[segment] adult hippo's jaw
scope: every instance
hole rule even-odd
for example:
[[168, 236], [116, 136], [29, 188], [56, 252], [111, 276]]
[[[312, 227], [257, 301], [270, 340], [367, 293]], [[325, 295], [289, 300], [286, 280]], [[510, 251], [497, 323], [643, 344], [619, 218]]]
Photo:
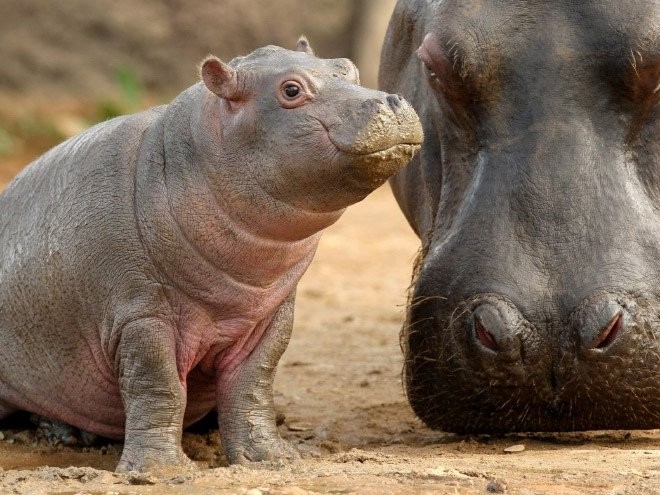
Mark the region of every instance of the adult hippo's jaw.
[[390, 25], [383, 52], [380, 79], [382, 89], [403, 95], [420, 115], [426, 139], [418, 156], [391, 181], [394, 193], [422, 245], [402, 338], [407, 394], [414, 410], [430, 427], [459, 432], [498, 432], [660, 427], [660, 124], [658, 116], [660, 89], [660, 9], [654, 1], [580, 3], [561, 1], [546, 4], [512, 1], [504, 8], [490, 0], [432, 2], [408, 0], [399, 2]]

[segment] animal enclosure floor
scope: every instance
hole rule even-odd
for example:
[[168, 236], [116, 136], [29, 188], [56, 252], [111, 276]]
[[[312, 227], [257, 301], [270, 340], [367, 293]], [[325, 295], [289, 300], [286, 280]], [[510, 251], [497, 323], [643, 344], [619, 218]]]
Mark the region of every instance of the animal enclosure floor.
[[242, 494], [299, 495], [313, 493], [358, 494], [476, 494], [493, 493], [532, 494], [660, 494], [660, 431], [630, 431], [466, 437], [434, 432], [420, 424], [405, 401], [400, 378], [402, 359], [397, 336], [403, 319], [407, 284], [418, 243], [397, 207], [388, 188], [381, 188], [365, 201], [349, 209], [343, 218], [325, 233], [314, 262], [299, 286], [294, 334], [278, 370], [275, 401], [281, 418], [280, 434], [300, 448], [301, 461], [226, 467], [218, 446], [217, 433], [184, 435], [184, 448], [200, 467], [198, 472], [161, 475], [117, 475], [111, 472], [119, 457], [121, 444], [90, 448], [49, 446], [31, 431], [3, 429], [0, 442], [0, 493], [65, 494]]

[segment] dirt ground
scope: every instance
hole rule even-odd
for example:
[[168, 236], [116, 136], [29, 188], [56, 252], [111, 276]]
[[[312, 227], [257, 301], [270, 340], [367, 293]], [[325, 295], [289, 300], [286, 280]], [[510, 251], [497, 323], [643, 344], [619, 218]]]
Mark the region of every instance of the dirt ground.
[[300, 284], [294, 336], [280, 364], [276, 384], [276, 403], [282, 422], [279, 433], [296, 445], [302, 454], [301, 461], [228, 467], [218, 447], [217, 431], [184, 435], [184, 448], [201, 468], [195, 473], [174, 472], [160, 477], [149, 474], [118, 475], [113, 473], [122, 445], [102, 443], [92, 448], [51, 446], [29, 429], [4, 429], [0, 437], [0, 493], [39, 494], [195, 494], [298, 495], [314, 493], [405, 494], [443, 493], [452, 494], [497, 493], [524, 494], [660, 494], [660, 431], [630, 431], [466, 437], [430, 431], [415, 418], [405, 399], [400, 381], [401, 363], [398, 334], [403, 318], [406, 286], [418, 243], [403, 219], [388, 189], [384, 187], [352, 209], [324, 235], [316, 259]]

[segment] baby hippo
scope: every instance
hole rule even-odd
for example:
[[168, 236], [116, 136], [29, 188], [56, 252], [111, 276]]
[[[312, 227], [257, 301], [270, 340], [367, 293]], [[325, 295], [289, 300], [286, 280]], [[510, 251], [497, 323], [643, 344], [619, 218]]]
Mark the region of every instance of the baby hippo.
[[125, 440], [118, 471], [193, 465], [181, 449], [181, 430], [217, 408], [223, 448], [231, 463], [296, 456], [295, 450], [277, 436], [272, 387], [276, 366], [291, 333], [296, 285], [313, 258], [322, 230], [337, 221], [346, 207], [362, 199], [408, 162], [423, 140], [420, 123], [412, 107], [398, 96], [359, 87], [357, 69], [348, 59], [316, 59], [305, 39], [299, 40], [297, 52], [270, 45], [226, 63], [209, 56], [201, 66], [201, 82], [187, 89], [169, 104], [102, 123], [52, 149], [24, 170], [0, 197], [0, 418], [22, 409], [102, 436]]

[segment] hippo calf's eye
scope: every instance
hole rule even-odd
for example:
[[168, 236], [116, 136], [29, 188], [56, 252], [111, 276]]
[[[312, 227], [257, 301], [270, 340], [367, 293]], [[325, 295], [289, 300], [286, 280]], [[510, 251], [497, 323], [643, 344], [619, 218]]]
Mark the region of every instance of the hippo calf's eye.
[[291, 98], [295, 98], [300, 92], [300, 87], [294, 84], [289, 84], [284, 88], [284, 92], [287, 97]]
[[311, 98], [310, 93], [306, 90], [306, 86], [302, 83], [294, 80], [287, 80], [280, 85], [278, 97], [281, 106], [288, 109], [295, 108], [302, 105]]
[[291, 81], [287, 81], [282, 86], [282, 92], [284, 97], [289, 100], [293, 100], [300, 96], [302, 92], [301, 86], [297, 82]]

